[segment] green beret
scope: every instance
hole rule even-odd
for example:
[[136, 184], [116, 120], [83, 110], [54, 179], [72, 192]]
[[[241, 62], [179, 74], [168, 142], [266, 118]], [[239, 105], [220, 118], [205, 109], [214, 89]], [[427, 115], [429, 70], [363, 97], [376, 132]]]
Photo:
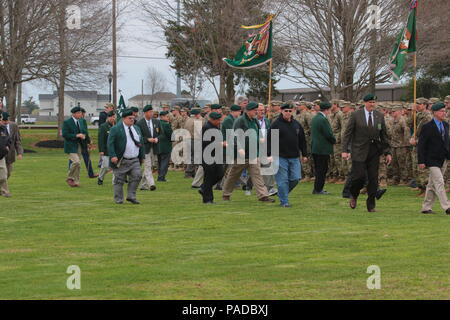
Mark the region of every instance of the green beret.
[[169, 112], [167, 111], [162, 111], [162, 113], [161, 111], [159, 115], [161, 116], [165, 116], [169, 114]]
[[81, 112], [84, 113], [86, 113], [86, 110], [83, 108], [81, 108]]
[[190, 112], [190, 114], [195, 115], [197, 115], [201, 113], [201, 110], [199, 109], [192, 109]]
[[373, 101], [377, 100], [377, 96], [376, 96], [373, 94], [368, 94], [363, 98], [364, 102]]
[[249, 111], [250, 111], [258, 108], [259, 106], [259, 104], [255, 102], [251, 102], [247, 105], [246, 110]]
[[293, 109], [293, 106], [291, 104], [287, 103], [285, 105], [284, 103], [281, 107], [281, 110], [289, 109]]
[[107, 113], [107, 117], [113, 117], [115, 115], [115, 111], [111, 111]]
[[132, 107], [129, 109], [133, 111], [132, 112], [138, 113], [139, 111], [140, 110], [136, 107]]
[[144, 107], [143, 112], [153, 111], [153, 109], [152, 105], [148, 105]]
[[232, 111], [241, 111], [241, 107], [237, 105], [232, 105], [230, 109]]
[[445, 108], [445, 104], [441, 102], [437, 102], [439, 103], [435, 103], [432, 107], [432, 111], [435, 112], [439, 111], [440, 110]]
[[9, 120], [9, 116], [10, 116], [8, 112], [3, 112], [1, 113], [2, 117], [2, 120], [5, 121]]
[[214, 104], [212, 105], [211, 106], [211, 110], [217, 110], [222, 109], [222, 106], [218, 104]]
[[73, 108], [72, 107], [71, 112], [73, 114], [79, 112], [83, 111], [82, 110], [81, 107], [78, 106]]
[[125, 117], [133, 116], [133, 110], [131, 109], [126, 109], [122, 111], [122, 118], [127, 118]]
[[213, 112], [209, 114], [209, 117], [214, 120], [218, 120], [222, 118], [222, 115], [220, 113], [216, 112]]
[[320, 109], [323, 110], [327, 110], [331, 108], [331, 104], [326, 102], [321, 102], [320, 105]]

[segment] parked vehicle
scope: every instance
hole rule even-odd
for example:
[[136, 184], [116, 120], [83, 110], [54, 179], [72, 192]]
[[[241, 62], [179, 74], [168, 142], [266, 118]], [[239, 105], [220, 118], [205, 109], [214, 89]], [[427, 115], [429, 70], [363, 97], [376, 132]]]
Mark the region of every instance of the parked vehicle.
[[36, 118], [31, 118], [31, 116], [29, 115], [21, 115], [21, 123], [24, 124], [35, 124], [37, 120]]
[[99, 122], [99, 117], [91, 117], [90, 121], [92, 125], [98, 126]]

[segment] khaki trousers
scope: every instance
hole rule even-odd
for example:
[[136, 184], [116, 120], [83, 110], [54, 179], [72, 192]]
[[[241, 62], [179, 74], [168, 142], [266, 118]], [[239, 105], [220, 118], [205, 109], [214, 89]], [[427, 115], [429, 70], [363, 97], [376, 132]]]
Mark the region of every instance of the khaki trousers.
[[149, 153], [145, 155], [144, 166], [143, 176], [141, 182], [141, 189], [148, 190], [151, 188], [149, 187], [155, 186], [155, 183], [153, 175], [153, 168], [154, 158], [156, 158], [156, 156], [151, 149]]
[[4, 158], [0, 160], [0, 191], [2, 196], [5, 195], [9, 194], [8, 179], [8, 171], [5, 158]]
[[80, 180], [80, 175], [81, 163], [80, 158], [81, 160], [81, 149], [79, 148], [77, 153], [70, 153], [69, 155], [69, 159], [72, 163], [70, 167], [68, 175], [68, 179], [72, 179], [76, 184], [79, 184]]
[[432, 210], [436, 197], [439, 199], [442, 209], [446, 210], [450, 208], [450, 203], [446, 194], [445, 189], [444, 174], [447, 168], [447, 160], [442, 168], [436, 167], [429, 167], [429, 178], [422, 210], [425, 211]]
[[230, 169], [225, 181], [223, 189], [223, 196], [231, 196], [235, 186], [235, 184], [241, 176], [244, 169], [247, 169], [250, 177], [255, 188], [258, 199], [261, 199], [269, 196], [268, 191], [265, 185], [262, 177], [260, 171], [260, 163], [254, 164], [249, 164], [249, 160], [246, 160], [246, 164], [233, 164]]

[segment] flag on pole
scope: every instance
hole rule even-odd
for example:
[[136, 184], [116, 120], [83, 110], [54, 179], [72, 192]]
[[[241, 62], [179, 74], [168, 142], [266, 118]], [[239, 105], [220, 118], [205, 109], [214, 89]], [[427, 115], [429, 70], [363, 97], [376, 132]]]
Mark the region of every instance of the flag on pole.
[[273, 16], [271, 15], [264, 24], [252, 26], [243, 26], [241, 27], [248, 30], [255, 29], [259, 29], [257, 32], [249, 36], [242, 47], [238, 51], [233, 59], [224, 58], [223, 60], [230, 67], [241, 69], [251, 69], [266, 64], [272, 60], [272, 24]]
[[117, 110], [117, 122], [122, 118], [122, 114], [125, 109], [127, 109], [126, 106], [124, 98], [122, 94], [121, 94], [118, 107]]
[[410, 13], [408, 19], [407, 25], [400, 33], [395, 44], [393, 51], [391, 55], [391, 72], [395, 81], [399, 81], [402, 74], [403, 74], [405, 67], [408, 53], [412, 53], [416, 52], [417, 33], [416, 24], [416, 19], [418, 4], [418, 0], [412, 0], [410, 7]]

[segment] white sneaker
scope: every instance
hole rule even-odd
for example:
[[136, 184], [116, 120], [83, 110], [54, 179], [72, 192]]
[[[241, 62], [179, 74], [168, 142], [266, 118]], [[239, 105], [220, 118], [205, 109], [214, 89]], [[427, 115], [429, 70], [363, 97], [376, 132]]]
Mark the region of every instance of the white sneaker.
[[272, 187], [269, 191], [269, 195], [270, 197], [275, 196], [278, 194], [278, 190], [273, 188]]
[[251, 191], [245, 191], [245, 195], [247, 196], [251, 196], [251, 194], [252, 196]]

